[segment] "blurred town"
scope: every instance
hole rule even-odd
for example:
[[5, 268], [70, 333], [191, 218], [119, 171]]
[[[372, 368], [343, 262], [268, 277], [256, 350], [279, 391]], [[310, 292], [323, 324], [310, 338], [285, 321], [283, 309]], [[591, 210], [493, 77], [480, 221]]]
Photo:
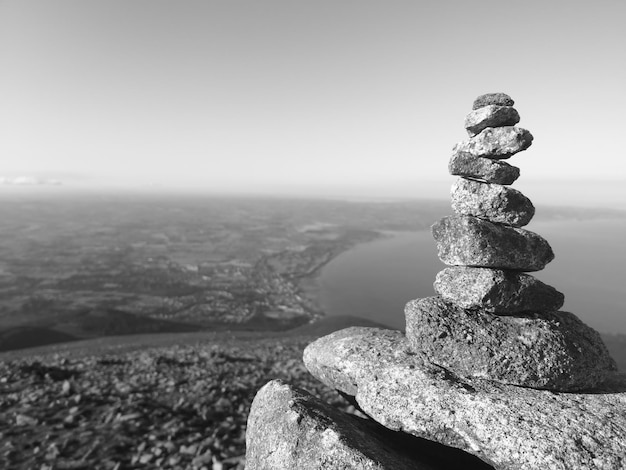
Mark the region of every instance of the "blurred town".
[[74, 337], [89, 337], [113, 334], [206, 328], [284, 329], [306, 323], [322, 314], [318, 304], [315, 278], [321, 268], [338, 254], [355, 245], [384, 235], [384, 231], [424, 229], [445, 209], [444, 203], [371, 203], [275, 199], [96, 195], [81, 197], [67, 195], [50, 198], [16, 198], [3, 204], [0, 225], [0, 324], [5, 328], [43, 328]]

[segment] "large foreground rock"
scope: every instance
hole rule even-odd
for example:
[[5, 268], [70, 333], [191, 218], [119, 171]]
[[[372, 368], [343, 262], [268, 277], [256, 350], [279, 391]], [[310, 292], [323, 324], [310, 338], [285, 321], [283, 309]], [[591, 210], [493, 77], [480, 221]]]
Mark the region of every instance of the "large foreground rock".
[[443, 270], [438, 273], [434, 285], [435, 291], [447, 301], [466, 309], [481, 309], [489, 312], [501, 314], [511, 314], [530, 311], [538, 312], [559, 310], [564, 302], [564, 295], [560, 292], [530, 275], [517, 272], [496, 269], [455, 266]]
[[519, 191], [504, 185], [486, 183], [461, 178], [451, 187], [451, 202], [453, 210], [460, 215], [470, 215], [486, 219], [493, 222], [506, 224], [517, 227], [525, 226], [530, 222], [535, 213], [535, 209], [531, 201]]
[[372, 328], [349, 328], [319, 339], [307, 347], [304, 353], [305, 364], [311, 373], [328, 385], [353, 395], [360, 406], [367, 414], [390, 429], [399, 430], [459, 448], [476, 455], [500, 470], [612, 470], [626, 468], [626, 375], [616, 373], [612, 383], [602, 390], [586, 394], [558, 393], [506, 385], [491, 381], [476, 379], [462, 379], [444, 368], [430, 364], [422, 356], [411, 349], [402, 333]]
[[488, 127], [512, 126], [516, 124], [520, 121], [520, 117], [518, 113], [513, 107], [509, 106], [488, 105], [474, 110], [467, 115], [465, 121], [465, 127], [471, 138]]
[[443, 218], [432, 226], [431, 230], [437, 244], [439, 258], [446, 264], [507, 269], [523, 271], [537, 271], [543, 269], [545, 265], [554, 259], [554, 254], [548, 242], [536, 233], [523, 229], [496, 224], [471, 216], [451, 216]]
[[456, 451], [451, 452], [439, 445], [386, 429], [375, 421], [346, 414], [326, 404], [303, 390], [294, 388], [277, 380], [268, 383], [259, 390], [251, 406], [246, 435], [246, 470], [338, 469], [441, 470], [452, 467], [448, 464], [473, 462], [475, 457]]
[[472, 377], [493, 380], [508, 384], [559, 391], [591, 390], [598, 387], [617, 367], [598, 333], [569, 312], [552, 312], [520, 314], [516, 316], [501, 316], [478, 310], [463, 309], [437, 296], [409, 301], [405, 307], [406, 325], [406, 336], [413, 350], [423, 352], [429, 361], [444, 367], [463, 377]]
[[506, 127], [487, 128], [475, 136], [466, 141], [460, 142], [453, 148], [453, 152], [463, 151], [479, 157], [486, 157], [494, 159], [506, 159], [517, 153], [527, 149], [532, 143], [533, 137], [529, 131], [525, 129], [513, 126], [504, 126]]
[[450, 174], [482, 180], [486, 182], [507, 185], [511, 184], [520, 176], [520, 169], [500, 160], [495, 160], [483, 157], [477, 157], [467, 152], [454, 152], [449, 162], [448, 169]]

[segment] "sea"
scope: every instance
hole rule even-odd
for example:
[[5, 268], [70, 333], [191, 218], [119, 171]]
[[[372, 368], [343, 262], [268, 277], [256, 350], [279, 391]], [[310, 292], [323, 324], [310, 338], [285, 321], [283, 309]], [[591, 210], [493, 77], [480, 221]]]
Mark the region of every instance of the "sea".
[[[375, 321], [396, 329], [404, 329], [404, 306], [408, 300], [435, 295], [432, 284], [438, 271], [445, 267], [437, 257], [435, 243], [429, 230], [414, 232], [386, 232], [383, 238], [359, 245], [341, 254], [323, 268], [319, 276], [321, 305], [328, 315], [352, 315]], [[544, 282], [550, 284], [565, 295], [565, 303], [562, 310], [573, 312], [586, 323], [602, 333], [626, 334], [626, 309], [624, 298], [626, 287], [626, 219], [607, 218], [603, 219], [533, 221], [526, 228], [546, 238], [555, 252], [555, 258], [544, 270], [532, 274]]]

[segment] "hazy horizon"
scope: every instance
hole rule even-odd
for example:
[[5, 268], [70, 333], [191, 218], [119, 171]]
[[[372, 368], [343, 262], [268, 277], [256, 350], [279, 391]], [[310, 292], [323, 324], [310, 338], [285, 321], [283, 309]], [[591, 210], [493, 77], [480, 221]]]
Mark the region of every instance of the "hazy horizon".
[[[26, 184], [0, 184], [0, 198], [4, 195], [36, 195], [41, 194], [54, 195], [99, 193], [124, 195], [137, 194], [171, 196], [184, 195], [204, 197], [249, 197], [327, 199], [362, 201], [398, 201], [427, 200], [450, 201], [450, 188], [457, 177], [450, 177], [443, 181], [428, 181], [418, 185], [409, 181], [400, 181], [393, 185], [309, 185], [298, 185], [278, 184], [246, 188], [215, 185], [151, 185], [113, 183], [105, 184], [93, 184], [93, 182], [66, 183], [58, 180], [60, 184], [48, 184], [44, 179]], [[545, 207], [553, 207], [557, 206], [619, 210], [626, 210], [626, 180], [600, 181], [568, 180], [537, 180], [516, 182], [515, 187], [530, 198], [538, 211]]]
[[[536, 137], [531, 149], [509, 160], [523, 172], [515, 186], [540, 205], [551, 199], [623, 206], [626, 171], [620, 137], [624, 128], [626, 64], [620, 60], [626, 32], [621, 23], [626, 14], [626, 3], [607, 0], [596, 2], [525, 2], [524, 7], [491, 0], [472, 5], [466, 2], [360, 1], [302, 3], [284, 0], [250, 1], [151, 1], [0, 0], [0, 136], [0, 178], [30, 177], [61, 181], [66, 186], [162, 187], [168, 190], [198, 188], [234, 193], [318, 194], [326, 196], [425, 197], [445, 198], [451, 181], [447, 174], [447, 163], [454, 143], [467, 138], [462, 122], [477, 94], [504, 90], [515, 99], [521, 122]], [[599, 181], [592, 191], [581, 191], [579, 182]], [[559, 180], [555, 190], [545, 186]]]

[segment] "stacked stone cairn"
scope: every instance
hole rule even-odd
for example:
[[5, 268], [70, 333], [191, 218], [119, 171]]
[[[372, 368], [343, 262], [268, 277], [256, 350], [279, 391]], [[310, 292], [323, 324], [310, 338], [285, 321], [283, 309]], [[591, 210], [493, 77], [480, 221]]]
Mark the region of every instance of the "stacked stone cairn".
[[529, 198], [509, 186], [519, 177], [519, 169], [502, 161], [530, 147], [533, 138], [529, 131], [516, 126], [520, 119], [511, 97], [500, 92], [479, 96], [465, 122], [470, 138], [454, 147], [448, 171], [461, 177], [451, 188], [453, 216], [445, 217], [431, 227], [441, 261], [450, 266], [437, 274], [434, 286], [437, 296], [409, 301], [405, 309], [406, 333], [375, 328], [353, 327], [330, 334], [311, 343], [304, 351], [304, 363], [312, 375], [344, 395], [361, 413], [361, 417], [340, 412], [304, 391], [275, 380], [264, 386], [255, 397], [248, 420], [246, 469], [441, 469], [626, 469], [626, 375], [618, 371], [598, 333], [568, 312], [561, 311], [564, 295], [527, 273], [541, 270], [555, 257], [546, 239], [524, 228], [536, 212]]
[[533, 137], [528, 130], [514, 126], [521, 120], [509, 96], [500, 92], [481, 96], [475, 100], [472, 112], [467, 115], [464, 125], [471, 139], [455, 145], [449, 165], [450, 174], [462, 176], [452, 187], [451, 196], [454, 215], [441, 220], [431, 227], [441, 261], [451, 266], [438, 273], [434, 286], [439, 296], [410, 302], [406, 307], [407, 335], [414, 347], [425, 352], [432, 361], [464, 377], [479, 377], [515, 385], [559, 391], [573, 391], [593, 388], [602, 381], [606, 372], [616, 368], [598, 334], [572, 314], [558, 311], [564, 302], [564, 295], [525, 272], [542, 270], [554, 257], [551, 247], [541, 236], [522, 228], [531, 221], [536, 209], [528, 198], [509, 186], [519, 177], [519, 169], [502, 161], [530, 147]]

